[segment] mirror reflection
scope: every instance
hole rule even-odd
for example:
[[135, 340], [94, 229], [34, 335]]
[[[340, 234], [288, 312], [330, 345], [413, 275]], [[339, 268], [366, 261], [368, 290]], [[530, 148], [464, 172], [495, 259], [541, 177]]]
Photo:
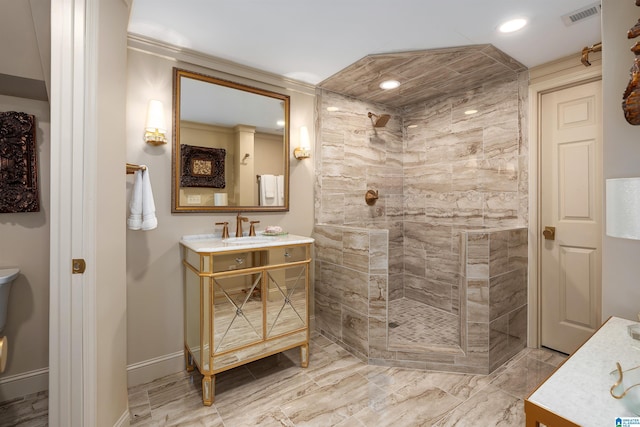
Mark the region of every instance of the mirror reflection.
[[289, 96], [176, 68], [174, 72], [174, 127], [172, 212], [242, 211], [287, 211], [289, 203]]

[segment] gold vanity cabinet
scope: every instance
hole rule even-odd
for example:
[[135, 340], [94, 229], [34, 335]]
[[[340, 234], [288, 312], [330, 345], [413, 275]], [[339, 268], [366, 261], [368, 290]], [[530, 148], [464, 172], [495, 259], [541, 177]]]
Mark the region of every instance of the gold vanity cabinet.
[[214, 398], [215, 374], [291, 348], [300, 347], [302, 367], [307, 367], [309, 356], [309, 271], [311, 260], [311, 245], [314, 239], [291, 236], [269, 242], [269, 246], [245, 248], [231, 245], [220, 248], [205, 248], [208, 252], [202, 250], [196, 245], [181, 244], [184, 275], [185, 358], [187, 372], [197, 368], [204, 377], [202, 381], [202, 396], [204, 405], [212, 405]]

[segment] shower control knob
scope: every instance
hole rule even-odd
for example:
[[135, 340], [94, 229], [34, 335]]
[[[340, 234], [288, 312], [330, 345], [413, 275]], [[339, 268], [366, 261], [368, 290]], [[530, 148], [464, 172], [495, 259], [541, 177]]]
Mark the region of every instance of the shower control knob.
[[375, 204], [379, 197], [378, 191], [376, 190], [368, 190], [365, 195], [365, 201], [368, 206], [372, 206]]

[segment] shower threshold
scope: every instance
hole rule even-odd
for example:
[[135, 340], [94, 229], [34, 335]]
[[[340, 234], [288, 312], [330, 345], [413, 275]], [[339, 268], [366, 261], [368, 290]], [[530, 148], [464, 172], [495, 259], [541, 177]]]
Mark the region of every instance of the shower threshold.
[[465, 353], [460, 346], [453, 346], [424, 343], [413, 343], [401, 344], [397, 343], [393, 344], [388, 345], [388, 351], [393, 351], [415, 353], [420, 353], [424, 352], [441, 354], [452, 355], [465, 355]]

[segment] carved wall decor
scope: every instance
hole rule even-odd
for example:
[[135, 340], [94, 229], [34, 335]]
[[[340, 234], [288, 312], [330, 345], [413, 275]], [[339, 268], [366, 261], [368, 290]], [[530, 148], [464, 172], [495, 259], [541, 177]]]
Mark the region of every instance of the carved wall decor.
[[180, 187], [200, 187], [225, 188], [226, 184], [225, 179], [225, 161], [226, 149], [194, 146], [183, 144], [180, 146], [181, 152], [181, 172]]
[[37, 157], [35, 131], [35, 116], [20, 112], [0, 112], [0, 213], [39, 212], [39, 196], [37, 174]]
[[[623, 97], [622, 106], [625, 118], [627, 122], [633, 125], [640, 125], [640, 42], [636, 42], [631, 48], [631, 50], [635, 55], [635, 59], [630, 71], [630, 80], [624, 92]], [[637, 23], [628, 31], [627, 36], [630, 39], [640, 36], [640, 18]], [[640, 6], [640, 0], [635, 1], [636, 6]]]

